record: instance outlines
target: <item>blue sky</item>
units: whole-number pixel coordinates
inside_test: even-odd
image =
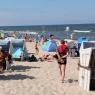
[[[46,24],[44,25],[51,24],[67,24],[84,23],[95,23],[95,11],[94,13],[95,7],[95,0],[0,0],[0,26],[11,25],[39,25]]]

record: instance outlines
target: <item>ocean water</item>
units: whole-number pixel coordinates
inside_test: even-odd
[[[73,34],[73,38],[76,39],[81,36],[89,37],[91,40],[95,40],[95,24],[70,24],[66,25],[67,24],[63,25],[39,25],[25,26],[4,26],[0,27],[0,30],[3,30],[8,32],[9,31],[18,31],[22,32],[23,31],[35,32],[42,33],[40,32],[45,31],[47,35],[53,34],[57,37],[55,38],[62,39],[70,38],[70,34],[71,36],[72,32]],[[73,32],[73,30],[83,30],[81,31],[85,30],[84,31],[90,30],[92,32],[88,33],[74,33]],[[67,26],[70,28],[69,31],[65,31]]]

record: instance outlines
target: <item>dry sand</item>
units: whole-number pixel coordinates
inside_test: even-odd
[[[68,62],[67,66],[66,71],[65,83],[61,83],[59,80],[59,72],[58,65],[56,61],[50,62],[20,62],[14,61],[14,63],[12,67],[15,70],[13,71],[9,71],[4,73],[0,75],[0,95],[95,95],[95,92],[87,92],[83,90],[83,89],[79,87],[78,82],[78,76],[77,63],[77,59],[73,59],[68,57]],[[26,43],[27,49],[28,47],[28,52],[35,52],[33,43]],[[71,81],[69,82],[68,83],[68,78]]]

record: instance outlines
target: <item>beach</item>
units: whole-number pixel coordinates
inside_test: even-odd
[[[66,82],[62,83],[59,80],[59,72],[58,65],[55,59],[50,62],[46,61],[42,62],[38,61],[39,62],[28,62],[18,61],[14,61],[14,63],[12,67],[13,71],[6,71],[5,73],[1,74],[0,75],[0,95],[93,95],[95,94],[94,91],[87,92],[81,88],[79,87],[78,80],[78,73],[77,66],[78,58],[72,58],[68,57],[67,62],[66,72],[65,81]],[[34,48],[34,44],[30,42],[27,42],[26,44],[28,52],[30,53],[34,53],[35,52]]]

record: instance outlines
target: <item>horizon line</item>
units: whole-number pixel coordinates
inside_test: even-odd
[[[29,25],[31,24],[27,25],[7,25],[3,26],[5,25],[0,25],[0,27],[16,27],[29,26],[52,26],[50,25],[54,26],[58,25],[56,26],[63,25],[77,25],[90,24],[95,24],[95,23],[73,23],[75,24],[71,23],[69,24],[35,24],[31,25],[33,24]]]

